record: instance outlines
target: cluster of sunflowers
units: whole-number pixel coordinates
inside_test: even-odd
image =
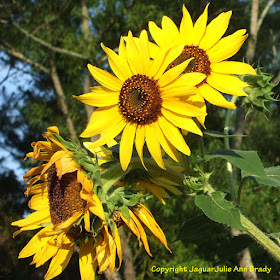
[[[74,97],[86,104],[97,107],[81,137],[88,138],[97,135],[102,136],[94,142],[82,143],[95,156],[91,157],[78,144],[64,140],[60,135],[57,126],[49,127],[44,136],[47,140],[32,143],[33,152],[27,154],[28,158],[45,162],[41,165],[31,169],[23,178],[27,183],[26,195],[32,195],[28,206],[34,210],[27,218],[11,223],[21,229],[15,232],[14,236],[23,231],[40,229],[18,255],[20,259],[34,255],[32,263],[38,267],[51,260],[45,279],[52,279],[61,273],[67,265],[74,251],[78,251],[81,279],[94,279],[96,268],[100,274],[109,268],[111,275],[115,268],[117,255],[119,268],[122,262],[122,248],[118,228],[124,224],[136,237],[151,256],[144,225],[159,243],[161,243],[169,250],[165,235],[146,205],[146,201],[154,195],[164,204],[170,193],[181,196],[184,176],[179,167],[165,159],[165,153],[176,162],[180,162],[180,153],[190,156],[190,150],[183,136],[190,132],[202,136],[201,127],[205,127],[205,118],[207,111],[205,100],[220,107],[235,109],[235,104],[227,100],[221,93],[239,96],[247,96],[243,89],[249,85],[234,75],[255,74],[255,70],[246,63],[225,60],[236,54],[247,37],[246,30],[242,29],[226,37],[222,38],[227,29],[232,12],[221,13],[207,25],[208,5],[194,25],[187,9],[183,5],[183,16],[179,29],[167,15],[162,18],[162,29],[153,22],[149,22],[149,29],[155,43],[149,42],[147,33],[144,29],[137,38],[130,32],[120,40],[118,54],[101,44],[115,76],[92,65],[87,65],[94,79],[101,85],[90,88],[92,92]],[[116,140],[120,140],[119,149],[115,148]],[[133,153],[133,143],[137,151]],[[149,152],[152,159],[145,155]]]

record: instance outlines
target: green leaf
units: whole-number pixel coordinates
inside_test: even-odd
[[[223,133],[219,131],[211,130],[206,130],[205,132],[204,130],[204,135],[206,135],[206,137],[224,138],[228,138],[241,137],[247,137],[247,135],[228,135]]]
[[[240,212],[235,206],[232,202],[225,200],[225,193],[221,192],[215,192],[210,195],[197,195],[195,198],[195,204],[204,212],[207,217],[216,222],[225,224],[236,229],[243,230],[247,229],[241,224],[240,217]]]
[[[215,265],[220,262],[225,260],[234,255],[236,255],[254,243],[254,241],[249,235],[245,234],[240,235],[229,238],[223,239],[217,249],[216,254],[216,258]]]
[[[264,170],[265,172],[265,176],[260,176],[252,174],[246,172],[242,172],[241,174],[242,178],[247,178],[252,180],[260,184],[268,185],[269,186],[280,187],[280,166],[276,166],[276,167],[265,168]]]
[[[225,159],[231,163],[235,166],[246,172],[250,174],[257,175],[261,177],[266,176],[266,174],[262,163],[256,151],[242,151],[238,150],[222,149],[224,150],[219,150],[211,154],[203,156],[205,160],[210,160],[214,158],[221,158]]]
[[[119,208],[119,209],[122,213],[127,219],[129,222],[130,217],[129,208],[126,206],[124,205]]]

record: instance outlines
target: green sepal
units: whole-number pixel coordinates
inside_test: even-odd
[[[129,222],[130,217],[129,208],[125,205],[121,205],[123,206],[119,207],[119,211],[123,212],[122,213]]]

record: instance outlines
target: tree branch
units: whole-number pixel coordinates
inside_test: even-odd
[[[12,20],[12,24],[27,37],[31,38],[34,41],[44,46],[54,52],[65,54],[83,59],[88,59],[87,57],[78,53],[64,49],[57,47],[52,46],[51,44],[31,34],[27,31],[21,27],[16,23],[13,21]]]
[[[258,19],[257,26],[257,34],[259,30],[263,22],[263,21],[271,6],[274,4],[275,0],[270,0],[269,2],[264,9],[261,14],[260,18]]]
[[[12,46],[7,46],[10,48],[7,48],[2,45],[0,45],[0,49],[13,56],[19,59],[32,65],[33,65],[38,68],[42,71],[48,74],[50,74],[50,70],[42,65],[32,60],[25,56],[21,53],[13,48]]]
[[[66,118],[67,127],[68,127],[70,135],[71,140],[76,140],[77,138],[76,129],[75,131],[74,125],[70,116],[66,101],[66,100],[62,86],[59,77],[57,73],[55,59],[55,55],[53,52],[50,57],[51,75],[55,90],[57,94],[60,107],[63,113]]]

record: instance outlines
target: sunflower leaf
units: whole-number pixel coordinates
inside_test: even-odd
[[[216,158],[221,158],[225,159],[244,172],[248,173],[252,175],[256,175],[261,177],[265,177],[266,175],[263,164],[262,163],[256,151],[242,151],[238,150],[222,149],[224,150],[219,150],[211,154],[205,155],[204,158],[207,161]]]
[[[241,175],[243,179],[244,178],[247,178],[256,182],[260,184],[268,185],[269,186],[280,187],[280,166],[276,166],[274,167],[266,168],[264,169],[265,173],[265,176],[260,176],[252,174],[242,171]]]
[[[128,221],[129,221],[130,217],[129,209],[126,205],[122,205],[119,209]]]
[[[247,229],[242,225],[240,218],[240,212],[235,206],[232,202],[225,200],[225,193],[221,192],[214,192],[209,195],[202,194],[195,197],[195,203],[204,213],[208,217],[215,222],[222,223],[239,230],[243,230]]]
[[[219,131],[211,130],[206,130],[205,132],[204,130],[204,135],[207,137],[223,138],[227,138],[242,137],[247,137],[247,135],[228,135],[223,133]]]

